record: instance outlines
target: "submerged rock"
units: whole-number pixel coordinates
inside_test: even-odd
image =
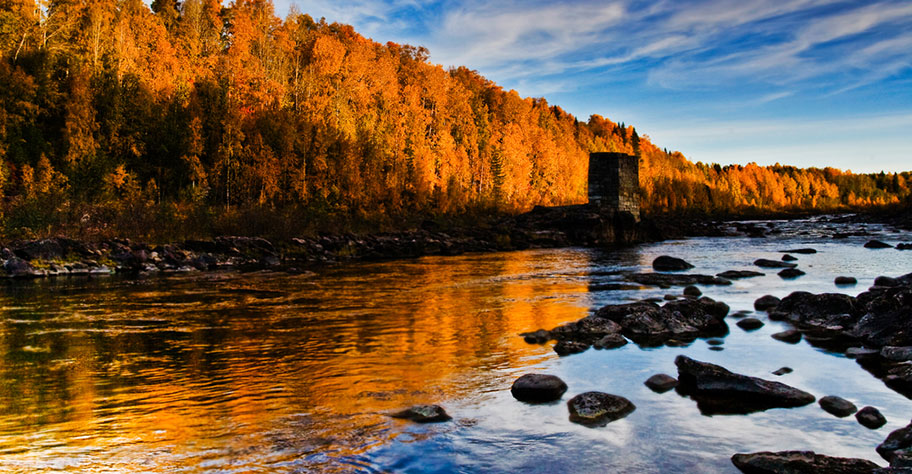
[[[511,387],[511,393],[515,399],[522,401],[538,403],[555,401],[561,398],[568,388],[565,382],[556,376],[547,374],[525,374],[514,381]]]
[[[799,249],[781,250],[778,252],[783,253],[792,254],[790,253],[799,254],[816,254],[818,250],[811,248],[797,248]]]
[[[389,415],[394,418],[407,419],[414,422],[421,423],[425,423],[444,422],[452,419],[443,408],[437,405],[416,405],[401,411]]]
[[[764,259],[759,259],[754,261],[754,265],[765,268],[792,268],[797,267],[797,264],[786,262],[774,260]]]
[[[749,278],[753,277],[764,276],[765,274],[760,272],[741,270],[740,271],[734,270],[730,270],[717,274],[716,276],[730,280],[735,279]]]
[[[815,474],[819,473],[842,474],[869,473],[880,467],[876,463],[862,459],[834,457],[817,454],[811,451],[785,451],[781,452],[761,452],[746,454],[736,454],[731,458],[734,465],[743,472],[753,474]]]
[[[767,311],[779,305],[781,301],[780,298],[770,295],[764,295],[756,300],[754,303],[755,310],[760,311]]]
[[[822,408],[829,413],[841,418],[851,415],[857,411],[857,407],[851,402],[843,398],[836,396],[826,396],[821,398],[818,402],[821,407]]]
[[[552,339],[549,331],[542,329],[538,330],[533,332],[521,333],[520,336],[522,336],[527,343],[534,344],[542,344],[547,342]]]
[[[592,391],[583,393],[574,397],[567,403],[570,414],[570,421],[588,426],[603,426],[611,422],[625,417],[635,410],[635,405],[624,397],[605,393]]]
[[[666,374],[655,374],[647,379],[644,384],[653,391],[659,393],[664,393],[674,388],[678,385],[678,380]]]
[[[807,405],[815,401],[815,397],[809,393],[781,383],[733,373],[720,366],[699,361],[681,355],[674,359],[679,373],[679,384],[678,389],[683,395],[688,395],[696,401],[701,412],[706,415],[717,414],[744,414],[779,407],[787,408]]]
[[[664,255],[656,258],[653,262],[653,268],[657,271],[679,271],[694,268],[694,266],[682,259]]]
[[[856,413],[855,417],[860,424],[870,429],[877,429],[885,425],[887,421],[880,411],[873,407],[869,406],[865,406]]]
[[[643,273],[635,273],[624,276],[626,280],[646,285],[657,286],[663,288],[667,288],[673,286],[683,286],[700,284],[703,285],[717,285],[724,286],[731,285],[731,281],[726,279],[708,275],[692,274]]]
[[[892,248],[893,246],[878,240],[869,240],[864,246],[865,248],[874,249]]]

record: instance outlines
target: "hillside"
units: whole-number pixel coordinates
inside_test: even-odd
[[[140,0],[49,1],[0,0],[0,193],[3,217],[0,238],[23,237],[62,233],[81,235],[183,236],[221,232],[262,233],[279,223],[292,231],[321,229],[329,219],[389,222],[401,216],[525,211],[533,206],[584,202],[588,155],[592,151],[621,151],[641,156],[642,207],[649,213],[692,211],[715,213],[792,210],[827,210],[894,203],[909,198],[912,174],[855,175],[832,169],[704,165],[658,147],[631,127],[594,115],[586,123],[541,99],[523,98],[465,67],[446,69],[429,62],[426,48],[370,41],[346,26],[295,13],[281,20],[268,0],[237,0],[225,8],[216,0],[154,1],[151,10]]]

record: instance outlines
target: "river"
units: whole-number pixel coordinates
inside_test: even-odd
[[[9,281],[0,286],[0,472],[737,472],[728,458],[736,452],[801,449],[837,456],[866,458],[885,465],[873,449],[891,431],[908,424],[912,403],[863,370],[854,360],[802,343],[790,346],[769,337],[789,326],[754,313],[767,325],[749,333],[732,324],[719,352],[701,338],[686,347],[639,348],[636,344],[559,358],[548,345],[529,345],[517,334],[578,319],[603,305],[678,293],[682,288],[618,288],[622,272],[650,271],[653,258],[667,253],[695,264],[693,272],[712,274],[731,269],[757,269],[767,274],[725,287],[701,287],[705,295],[730,304],[732,311],[753,310],[753,301],[766,293],[782,297],[793,291],[861,293],[879,276],[912,273],[912,252],[862,248],[870,237],[893,243],[912,240],[908,234],[868,224],[869,236],[831,239],[833,232],[859,229],[818,219],[774,223],[783,233],[763,239],[740,237],[702,238],[647,244],[621,250],[551,249],[342,265],[298,275],[272,272],[202,274],[134,279],[114,277]],[[889,423],[871,431],[850,418],[835,418],[816,405],[741,415],[702,416],[693,401],[673,392],[654,394],[642,382],[660,371],[676,376],[673,359],[679,354],[722,365],[733,371],[787,383],[817,396],[836,395],[881,409]],[[565,400],[592,389],[628,397],[638,408],[628,417],[596,429],[570,423]],[[514,379],[530,371],[557,374],[570,386],[562,402],[530,406],[512,399],[509,389]],[[815,247],[816,255],[796,255],[806,275],[791,281],[751,265],[756,258],[780,259],[779,249]],[[387,413],[418,403],[438,403],[455,418],[447,423],[420,425],[388,417]],[[858,277],[857,286],[836,288],[832,281],[838,274]],[[770,373],[785,365],[795,370],[779,378]]]

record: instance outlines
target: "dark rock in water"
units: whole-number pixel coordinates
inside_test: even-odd
[[[785,269],[777,273],[782,279],[793,279],[802,276],[806,274],[804,271],[792,268],[790,269]]]
[[[789,367],[782,367],[771,373],[774,375],[779,376],[791,373],[793,372],[793,369]]]
[[[583,352],[590,348],[590,344],[586,343],[566,340],[561,340],[556,343],[553,348],[556,353],[561,356],[569,355]]]
[[[877,446],[876,451],[886,460],[892,463],[894,459],[899,456],[912,454],[912,424],[891,432],[883,442]]]
[[[825,396],[818,401],[819,405],[827,412],[841,418],[851,415],[857,411],[857,407],[851,402],[843,398],[836,396]]]
[[[903,286],[874,291],[870,291],[860,294],[856,300],[864,314],[857,322],[853,329],[852,334],[863,341],[868,346],[872,347],[895,346],[912,346],[912,318],[908,318],[912,311],[912,285],[905,281],[908,276],[898,278]]]
[[[708,345],[715,346],[719,346],[724,344],[724,341],[720,339],[709,339],[706,341]]]
[[[734,270],[730,270],[717,274],[716,276],[726,279],[732,280],[733,279],[751,278],[752,277],[764,276],[766,274],[759,272],[742,270],[740,271]]]
[[[667,294],[662,298],[666,301],[674,301],[680,298],[677,295]]]
[[[896,287],[901,285],[901,283],[898,279],[886,276],[878,276],[874,281],[874,286],[885,287]]]
[[[593,347],[597,349],[612,349],[624,346],[628,343],[627,339],[618,333],[619,334],[610,334],[603,337],[599,339],[594,343],[593,342]]]
[[[884,346],[880,352],[880,356],[887,360],[900,362],[912,360],[912,346]]]
[[[791,344],[795,344],[801,341],[802,337],[801,333],[799,331],[792,329],[780,332],[771,335],[771,337],[777,340]]]
[[[695,286],[691,285],[684,288],[683,293],[686,296],[700,297],[702,295],[702,291],[698,288]]]
[[[845,350],[845,355],[850,358],[863,358],[875,356],[880,354],[880,350],[861,347],[851,347]]]
[[[661,307],[651,303],[637,303],[618,305],[609,305],[598,310],[593,316],[614,321],[622,327],[622,334],[640,344],[655,345],[666,343],[673,339],[693,339],[697,337],[708,337],[726,334],[728,329],[724,321],[729,309],[726,304],[704,297],[697,299],[685,299],[669,302]]]
[[[835,278],[834,283],[837,285],[853,285],[857,284],[857,279],[854,277],[843,276],[839,276]]]
[[[560,341],[567,340],[579,341],[591,343],[608,335],[621,333],[622,327],[614,321],[595,315],[591,315],[577,321],[568,323],[553,329],[549,333],[552,338]]]
[[[719,352],[724,351],[724,347],[720,346],[711,346],[707,349],[715,352]]]
[[[902,364],[887,368],[886,372],[883,377],[883,380],[886,385],[892,389],[904,395],[908,398],[912,398],[912,365],[906,364]]]
[[[873,407],[869,406],[865,406],[856,413],[855,417],[860,424],[870,429],[877,429],[885,425],[887,421],[880,411]]]
[[[666,374],[655,374],[647,379],[644,384],[653,391],[657,393],[664,393],[672,389],[678,385],[678,380]]]
[[[789,254],[786,254],[782,256],[781,260],[787,262],[793,262],[798,260],[797,258]]]
[[[766,268],[793,268],[797,266],[797,264],[779,261],[775,260],[763,259],[759,259],[754,261],[754,265]]]
[[[816,249],[810,248],[798,248],[800,249],[781,250],[778,252],[783,253],[792,254],[790,253],[799,254],[815,254],[817,253]]]
[[[764,323],[758,319],[754,318],[746,318],[741,320],[736,323],[739,327],[745,330],[749,331],[758,329],[764,326]]]
[[[556,376],[545,374],[525,374],[512,383],[511,393],[515,399],[522,401],[538,403],[555,401],[561,398],[568,388],[565,382]]]
[[[589,426],[603,426],[611,422],[625,417],[635,410],[635,405],[626,398],[601,392],[586,392],[572,398],[567,404],[570,412],[570,421]]]
[[[547,342],[552,339],[549,331],[542,329],[538,330],[533,332],[529,332],[520,334],[524,339],[527,343],[534,344],[542,344]]]
[[[423,423],[428,423],[449,421],[453,418],[447,414],[443,408],[437,405],[416,405],[396,413],[389,415],[394,418],[407,419],[414,422]]]
[[[14,277],[29,277],[36,276],[35,271],[27,261],[17,257],[11,257],[4,263],[3,267],[7,275]]]
[[[806,292],[794,292],[782,300],[775,310],[770,312],[770,319],[779,320],[789,320],[807,334],[819,338],[827,338],[833,340],[851,338],[848,333],[858,319],[860,308],[855,299],[850,296],[842,294],[828,293],[816,295]]]
[[[773,408],[802,406],[815,402],[815,397],[808,393],[781,383],[733,373],[720,366],[691,359],[681,354],[674,360],[679,372],[679,384],[678,389],[683,395],[688,395],[696,401],[699,409],[704,415],[721,414],[744,414]]]
[[[759,298],[754,302],[754,306],[755,310],[760,311],[767,311],[778,306],[781,302],[780,298],[770,295],[766,295]]]
[[[898,243],[895,248],[898,250],[912,250],[912,243]]]
[[[653,268],[657,271],[679,271],[694,268],[694,266],[682,259],[664,255],[656,258],[653,262]]]
[[[820,473],[843,474],[870,473],[880,467],[876,463],[863,459],[832,457],[819,454],[809,451],[785,451],[781,452],[761,452],[746,454],[736,454],[731,458],[734,465],[743,472],[751,474],[816,474]]]
[[[667,288],[673,286],[683,286],[699,284],[704,285],[716,285],[725,286],[730,285],[732,281],[708,275],[692,274],[642,273],[631,274],[624,276],[626,280],[631,281],[645,285],[657,286],[663,288]]]
[[[876,249],[888,248],[892,248],[892,245],[876,240],[869,240],[864,246],[865,248]]]
[[[753,311],[747,310],[740,310],[731,314],[730,317],[737,319],[743,318],[753,313]]]

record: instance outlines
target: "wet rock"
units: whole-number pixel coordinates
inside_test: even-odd
[[[880,356],[887,360],[900,362],[912,360],[912,346],[884,346],[880,352]]]
[[[845,355],[850,358],[862,358],[875,356],[880,354],[880,350],[861,347],[850,347],[845,351]]]
[[[804,271],[792,268],[793,269],[785,269],[777,273],[782,279],[792,279],[797,278],[806,274]]]
[[[885,425],[887,421],[880,411],[873,407],[869,406],[865,406],[856,413],[855,417],[860,424],[870,429],[877,429]]]
[[[719,346],[724,344],[724,341],[720,339],[709,339],[705,342],[709,345],[714,346]]]
[[[635,405],[624,397],[595,391],[583,393],[574,397],[567,403],[570,414],[570,421],[588,426],[603,426],[611,422],[625,417],[635,410]]]
[[[519,335],[524,338],[525,342],[532,344],[542,344],[547,342],[552,339],[549,331],[542,329],[538,330],[533,332],[522,333]]]
[[[8,276],[19,278],[26,278],[36,276],[36,273],[28,261],[18,257],[11,257],[3,263],[3,268]]]
[[[717,274],[716,276],[729,280],[736,279],[750,278],[753,277],[764,276],[765,274],[760,272],[741,270],[730,270]]]
[[[394,418],[406,419],[418,423],[425,423],[444,422],[452,419],[443,408],[437,405],[416,405],[401,411],[389,415]]]
[[[673,339],[691,339],[704,336],[708,337],[727,334],[727,326],[723,319],[730,309],[726,304],[705,297],[697,299],[685,299],[669,302],[661,307],[652,303],[640,303],[606,306],[597,311],[595,316],[612,320],[621,326],[623,335],[640,344],[655,345],[666,343]]]
[[[764,323],[758,319],[754,318],[746,318],[741,320],[736,323],[739,327],[747,331],[750,331],[758,329],[764,326]]]
[[[801,341],[802,337],[801,333],[799,331],[792,329],[776,333],[770,336],[777,340],[791,344],[795,344]]]
[[[793,268],[797,266],[797,264],[779,261],[775,260],[763,259],[759,259],[754,261],[754,265],[765,268]]]
[[[597,349],[612,349],[624,346],[628,343],[627,339],[620,334],[610,334],[601,338],[594,343],[593,342],[593,347]]]
[[[878,240],[869,240],[864,246],[865,248],[874,249],[892,248],[893,246]]]
[[[886,276],[879,276],[875,278],[874,283],[875,286],[884,287],[890,287],[888,288],[896,287],[901,285],[901,283],[898,279]]]
[[[779,252],[783,253],[792,254],[816,254],[818,250],[811,248],[797,248],[799,249],[780,250]]]
[[[676,387],[678,383],[677,379],[666,374],[655,374],[647,379],[644,384],[653,391],[657,393],[664,393]]]
[[[561,340],[556,343],[553,349],[558,355],[563,356],[584,352],[590,348],[590,344],[586,343],[566,340]]]
[[[912,250],[912,243],[898,243],[895,248],[898,250]]]
[[[667,294],[665,296],[664,294],[663,300],[668,301],[674,301],[680,298],[677,295]]]
[[[793,369],[789,367],[782,367],[772,372],[773,375],[779,376],[791,373],[793,372]]]
[[[686,296],[700,297],[702,295],[702,291],[698,288],[695,286],[691,285],[684,288],[683,293]]]
[[[770,295],[766,295],[759,298],[754,302],[754,306],[755,310],[760,311],[767,311],[771,309],[776,308],[781,302],[780,298]]]
[[[834,283],[837,285],[853,285],[857,284],[857,280],[855,277],[843,276],[839,276],[835,278]]]
[[[912,454],[912,424],[891,432],[883,442],[877,446],[876,451],[886,460],[892,463],[894,459],[900,456]]]
[[[653,268],[657,271],[680,271],[694,268],[694,266],[682,259],[664,255],[656,258],[653,262]]]
[[[720,346],[711,346],[707,349],[715,352],[719,352],[724,351],[724,347]]]
[[[678,368],[679,391],[684,395],[688,395],[696,401],[701,412],[706,415],[717,414],[744,414],[779,407],[793,407],[802,406],[815,402],[815,397],[808,393],[781,383],[733,373],[720,366],[694,360],[682,355],[675,358],[675,363]]]
[[[645,285],[657,286],[661,288],[667,288],[673,286],[683,286],[700,284],[703,285],[715,285],[724,286],[731,285],[731,281],[726,279],[708,275],[692,274],[643,273],[630,274],[625,276],[626,280],[631,281]]]
[[[567,389],[566,383],[556,376],[547,374],[524,374],[515,381],[511,387],[511,393],[517,400],[536,403],[550,402],[560,399]]]
[[[761,452],[746,454],[736,454],[731,458],[734,465],[743,472],[753,474],[814,474],[819,473],[842,474],[869,473],[880,467],[876,464],[868,460],[851,458],[831,457],[808,451],[784,451],[782,452]]]
[[[822,408],[829,413],[841,418],[851,415],[857,411],[857,407],[851,402],[843,398],[836,396],[826,396],[821,398],[818,402],[821,407]]]
[[[568,323],[553,329],[550,332],[550,337],[559,340],[570,340],[591,343],[608,335],[621,333],[622,327],[614,321],[596,315],[591,315],[577,321]]]
[[[781,257],[781,259],[782,261],[787,262],[793,262],[798,260],[797,258],[789,254],[786,254]]]
[[[790,321],[805,332],[809,332],[818,337],[840,338],[845,336],[858,319],[860,309],[854,298],[845,294],[827,293],[816,295],[806,292],[798,291],[785,297],[770,315],[771,319]]]
[[[912,287],[901,277],[902,286],[875,291],[870,291],[860,294],[857,298],[857,304],[864,310],[864,315],[858,320],[853,329],[852,334],[871,347],[896,346],[912,346],[912,319],[907,316],[912,313]]]

